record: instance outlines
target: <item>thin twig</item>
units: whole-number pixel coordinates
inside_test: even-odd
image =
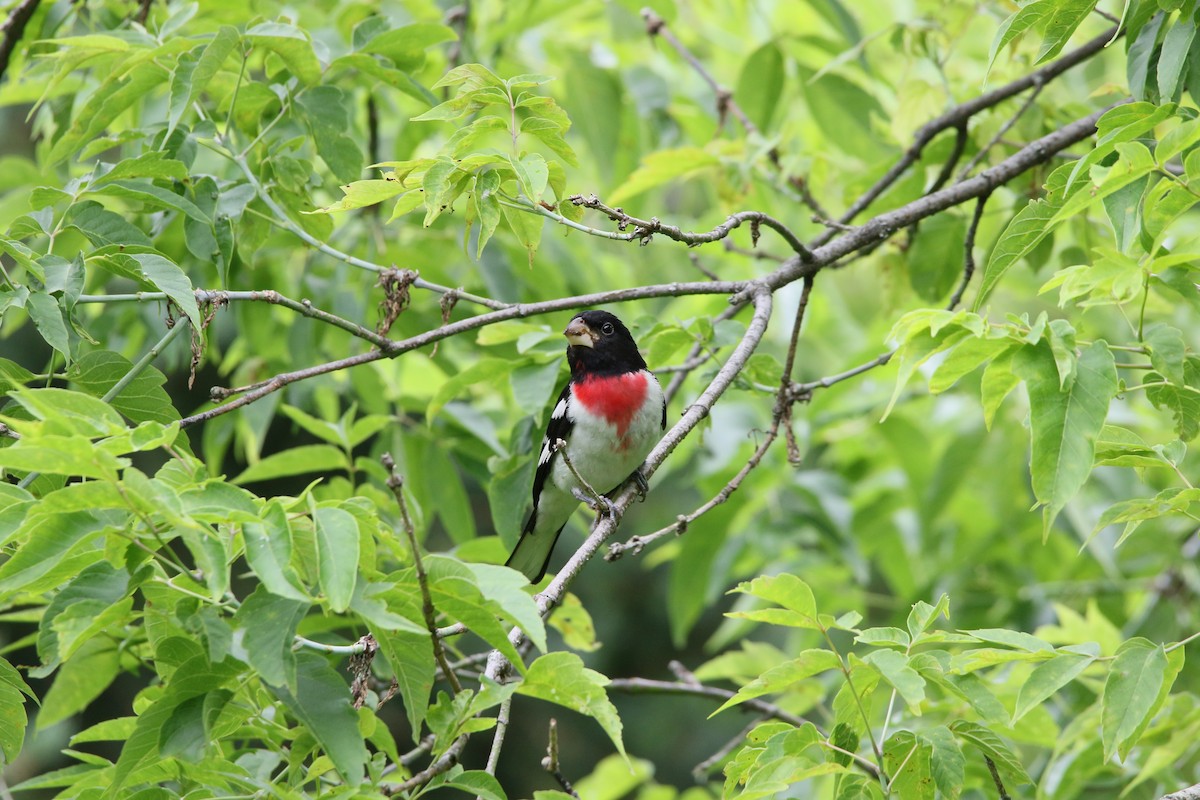
[[[654,217],[648,220],[631,216],[621,209],[607,206],[594,194],[586,196],[572,195],[566,199],[575,205],[600,211],[618,224],[618,229],[624,231],[628,226],[636,229],[624,237],[629,241],[638,241],[645,245],[657,233],[675,241],[694,246],[724,239],[735,229],[748,222],[751,226],[764,225],[775,231],[793,250],[804,263],[811,263],[813,259],[812,252],[791,230],[788,226],[771,216],[759,211],[743,211],[729,215],[725,222],[706,232],[685,232],[677,226],[667,224]]]
[[[974,273],[976,266],[974,252],[976,237],[986,204],[991,195],[991,193],[981,195],[977,198],[973,216],[967,230],[964,242],[964,266],[963,275],[959,285],[947,305],[947,310],[953,310],[960,302]]]
[[[433,779],[451,769],[458,761],[469,739],[468,735],[464,734],[454,740],[445,752],[425,769],[417,773],[402,783],[390,786],[381,787],[380,791],[386,796],[394,796],[425,785]]]
[[[797,402],[805,402],[811,399],[812,392],[818,389],[827,388],[876,368],[887,364],[896,352],[892,350],[881,354],[870,361],[841,373],[805,383],[792,384],[791,391]]]
[[[646,24],[647,33],[651,36],[657,36],[667,41],[711,89],[715,97],[720,124],[723,125],[728,114],[734,116],[748,135],[762,136],[757,127],[735,100],[731,91],[720,85],[706,67],[673,33],[662,18],[649,8],[644,8],[641,13]],[[828,216],[812,193],[806,179],[798,175],[786,175],[778,147],[772,147],[767,153],[772,165],[798,194],[800,199],[815,213],[821,216]]]
[[[982,146],[979,150],[958,174],[957,179],[964,180],[986,156],[991,149],[1002,140],[1007,133],[1028,110],[1032,107],[1045,85],[1044,81],[1040,80],[1034,84],[1032,91],[1026,99],[1013,115],[1009,118],[986,144]]]
[[[386,483],[393,495],[399,508],[402,524],[411,547],[418,584],[422,595],[422,611],[425,623],[430,635],[434,654],[445,678],[452,688],[452,695],[461,692],[462,688],[457,676],[449,664],[441,638],[437,635],[438,627],[436,623],[435,611],[419,546],[403,492],[403,477],[396,472],[396,464],[390,453],[384,453],[381,457],[381,462],[389,474]]]
[[[558,749],[557,723],[555,718],[550,718],[549,723],[547,753],[546,757],[542,760],[542,767],[553,776],[559,784],[563,791],[575,798],[580,797],[569,781],[561,771],[559,764]]]
[[[994,783],[998,792],[998,800],[1011,800],[1007,792],[1005,786],[994,762],[989,756],[985,755],[984,757]]]
[[[495,734],[485,769],[487,773],[495,775],[509,722],[512,698],[510,696],[501,702],[497,713]]]
[[[922,126],[914,136],[914,142],[892,168],[850,206],[836,221],[848,224],[895,183],[919,158],[924,149],[939,133],[958,126],[982,111],[993,107],[1013,96],[1035,86],[1044,84],[1071,68],[1085,61],[1103,49],[1120,32],[1113,27],[1051,63],[1029,74],[991,91],[960,104]],[[818,236],[814,243],[817,248],[829,241],[833,234],[833,228]]]
[[[658,297],[682,296],[696,294],[730,294],[744,290],[748,283],[740,281],[706,281],[699,282],[663,284],[582,295],[529,304],[518,304],[455,322],[403,340],[391,340],[387,347],[290,372],[279,374],[269,379],[240,389],[241,396],[222,405],[184,418],[179,424],[185,428],[228,413],[298,381],[399,355],[456,335],[502,321],[602,304]],[[221,394],[233,393],[222,389]]]
[[[606,561],[616,561],[627,551],[637,556],[647,544],[669,535],[682,535],[691,523],[727,500],[741,485],[750,472],[758,466],[779,433],[782,425],[790,425],[790,408],[795,401],[791,389],[791,373],[794,367],[798,346],[798,339],[813,286],[813,280],[811,276],[804,280],[804,286],[793,323],[788,351],[777,394],[772,424],[759,445],[747,461],[719,492],[691,513],[679,515],[674,523],[649,534],[632,537],[624,543],[612,543],[604,557]]]
[[[331,645],[315,641],[302,636],[296,635],[293,640],[293,649],[306,648],[329,654],[344,655],[358,655],[364,653],[369,648],[364,642],[360,641],[350,645]]]
[[[764,718],[759,718],[750,723],[740,732],[729,740],[710,756],[702,761],[692,768],[693,779],[698,783],[704,783],[709,773],[736,749],[745,743],[747,737],[754,728],[761,724]]]

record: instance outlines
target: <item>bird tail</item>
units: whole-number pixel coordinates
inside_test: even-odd
[[[565,525],[565,524],[551,535],[536,532],[530,527],[526,528],[505,565],[521,572],[530,580],[531,584],[537,584],[544,576],[555,544]]]

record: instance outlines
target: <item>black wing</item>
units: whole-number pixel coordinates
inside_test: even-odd
[[[554,444],[558,439],[568,440],[573,424],[568,417],[567,410],[571,393],[571,385],[569,381],[561,391],[553,409],[539,453],[539,461],[535,473],[532,491],[533,507],[524,529],[525,532],[532,531],[536,520],[538,501],[557,455],[554,451]],[[543,453],[549,453],[548,457],[543,457]]]

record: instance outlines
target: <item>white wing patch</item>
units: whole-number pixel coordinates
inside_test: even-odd
[[[558,402],[554,408],[551,415],[551,419],[561,419],[566,415],[567,407],[567,400],[564,396]]]
[[[539,461],[538,462],[539,466],[548,462],[552,455],[551,444],[548,438],[543,440],[543,447],[539,457]]]

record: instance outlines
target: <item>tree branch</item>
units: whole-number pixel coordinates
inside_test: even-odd
[[[684,232],[679,227],[663,223],[656,218],[645,220],[626,214],[622,209],[610,207],[601,202],[597,196],[593,194],[588,196],[574,195],[567,198],[572,204],[600,211],[617,223],[620,230],[624,231],[628,225],[637,229],[625,237],[630,241],[639,240],[643,245],[648,243],[654,234],[661,234],[673,240],[693,246],[724,239],[736,228],[748,222],[752,225],[752,239],[757,242],[757,225],[765,225],[778,233],[806,264],[813,260],[813,254],[785,224],[764,213],[756,211],[744,211],[731,214],[726,221],[707,232]]]
[[[602,304],[660,297],[712,294],[728,294],[745,291],[746,282],[706,281],[662,284],[588,294],[528,304],[509,305],[502,309],[468,318],[401,340],[393,340],[384,348],[277,375],[267,380],[243,388],[240,398],[185,418],[179,423],[186,428],[232,411],[298,381],[382,359],[395,357],[405,352],[429,345],[446,338],[502,321]]]
[[[394,497],[401,515],[402,525],[406,533],[413,557],[414,565],[422,599],[422,614],[431,638],[433,652],[446,680],[450,684],[453,694],[457,694],[463,690],[455,672],[449,665],[436,622],[435,611],[428,583],[428,577],[425,571],[419,545],[403,493],[403,479],[396,471],[396,464],[390,453],[384,453],[380,461],[389,474],[386,483]]]
[[[959,104],[921,127],[914,136],[914,142],[896,164],[842,214],[837,221],[844,224],[849,223],[895,183],[902,174],[918,160],[925,147],[941,132],[964,125],[973,116],[1033,87],[1043,85],[1069,69],[1087,60],[1100,51],[1119,34],[1118,28],[1111,28],[1083,45],[1044,67],[984,94]],[[814,243],[818,247],[832,239],[833,228],[818,236]]]
[[[17,45],[23,36],[26,26],[38,8],[40,0],[24,0],[13,8],[5,22],[0,27],[0,79],[4,76],[9,65],[11,57]]]

